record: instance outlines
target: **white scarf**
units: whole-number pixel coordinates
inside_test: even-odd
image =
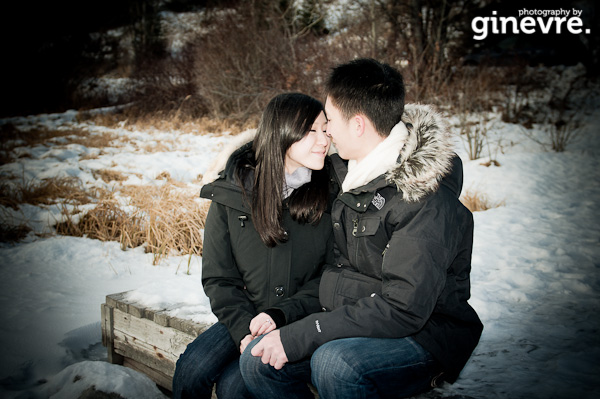
[[[380,143],[364,158],[359,163],[354,160],[349,160],[348,165],[348,172],[342,184],[342,188],[343,192],[362,186],[393,168],[396,164],[399,156],[408,136],[408,132],[406,127],[403,122],[399,122],[391,131],[389,135]]]
[[[283,195],[283,199],[288,198],[294,190],[311,181],[312,170],[308,168],[304,167],[299,167],[291,174],[285,173],[285,181]]]

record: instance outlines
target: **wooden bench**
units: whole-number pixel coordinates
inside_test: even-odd
[[[210,324],[204,324],[168,315],[166,309],[158,310],[148,308],[127,299],[126,293],[119,293],[106,296],[106,303],[101,305],[101,316],[102,338],[103,345],[107,347],[109,363],[120,364],[146,374],[158,385],[170,391],[172,390],[172,378],[174,373],[176,361],[189,343],[193,341],[196,337],[210,327]]]
[[[149,308],[129,300],[125,292],[106,296],[106,303],[101,305],[102,344],[107,347],[108,362],[125,366],[147,375],[159,386],[172,392],[172,380],[177,360],[188,344],[213,324],[196,323],[192,320],[169,316],[166,309],[158,310]],[[315,388],[308,384],[316,399],[320,398]],[[212,397],[216,399],[215,391]]]

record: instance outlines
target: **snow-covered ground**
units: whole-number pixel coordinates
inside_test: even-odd
[[[479,345],[457,382],[422,396],[428,398],[464,395],[476,398],[600,398],[600,230],[597,207],[600,203],[600,111],[585,116],[586,124],[580,140],[563,153],[546,152],[524,135],[519,126],[496,122],[491,133],[491,148],[500,166],[482,166],[484,160],[469,161],[459,140],[456,149],[465,162],[465,190],[477,191],[502,206],[474,214],[476,229],[474,242],[471,303],[486,326]],[[126,398],[161,398],[165,397],[147,377],[123,367],[106,363],[106,349],[101,345],[100,306],[106,295],[131,290],[139,302],[162,308],[171,303],[185,304],[179,314],[201,320],[214,320],[200,282],[201,258],[183,256],[171,256],[156,266],[142,248],[122,251],[118,243],[63,236],[37,236],[32,233],[21,243],[0,245],[0,398],[75,398],[91,387],[106,392],[115,392]],[[194,191],[200,188],[197,176],[204,173],[214,154],[233,137],[229,135],[196,134],[173,131],[113,129],[77,121],[75,111],[62,114],[5,120],[25,130],[38,126],[65,129],[79,127],[96,134],[113,133],[120,144],[100,149],[78,144],[61,144],[61,138],[18,150],[22,157],[0,166],[1,180],[75,176],[87,185],[112,187],[91,173],[101,169],[116,169],[130,178],[122,184],[165,184],[156,178],[165,171]],[[26,206],[17,211],[1,206],[0,213],[4,223],[28,222],[37,233],[50,232],[50,225],[61,219],[60,206]],[[160,146],[163,150],[148,152],[143,148]]]

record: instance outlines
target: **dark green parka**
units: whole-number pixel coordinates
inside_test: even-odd
[[[205,224],[202,263],[202,281],[205,293],[209,297],[212,310],[220,322],[227,327],[236,345],[248,334],[250,321],[259,313],[265,311],[274,317],[278,328],[320,310],[318,288],[323,265],[332,262],[333,250],[332,224],[329,209],[317,224],[301,224],[293,220],[285,203],[283,211],[283,226],[289,237],[288,241],[269,248],[263,243],[254,227],[248,202],[250,196],[244,197],[235,175],[237,164],[255,156],[249,143],[236,150],[230,157],[216,181],[203,185],[200,196],[212,200]],[[251,194],[251,185],[246,184],[247,188]]]
[[[312,314],[300,321],[281,328],[281,338],[288,360],[295,361],[308,356],[321,345],[332,340],[350,337],[402,338],[411,336],[437,359],[445,374],[444,379],[454,381],[477,345],[483,327],[474,309],[469,305],[471,258],[473,239],[473,219],[471,213],[458,200],[462,186],[462,163],[454,153],[452,140],[440,116],[427,106],[407,105],[403,119],[408,128],[409,135],[394,167],[378,177],[338,196],[331,209],[335,240],[336,263],[326,267],[322,277],[320,297],[323,312]],[[334,155],[333,166],[341,184],[347,173],[346,163]]]

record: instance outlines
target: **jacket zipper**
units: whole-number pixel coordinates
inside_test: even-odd
[[[386,253],[390,246],[389,243],[388,243],[384,249],[382,253],[382,257],[384,257]]]

